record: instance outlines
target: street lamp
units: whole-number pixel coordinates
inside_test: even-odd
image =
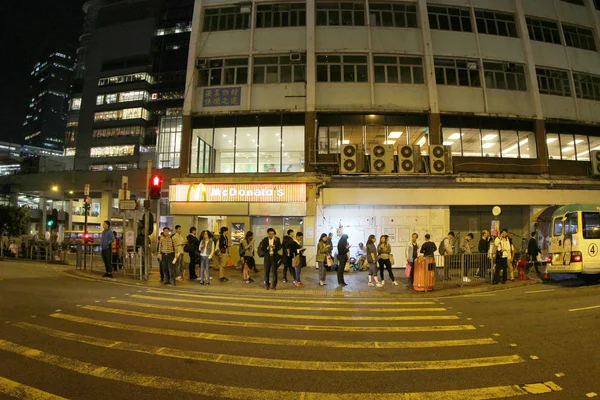
[[[75,192],[72,190],[70,190],[69,193],[71,195]]]
[[[53,192],[57,192],[58,190],[58,186],[55,185],[51,187],[51,189]]]

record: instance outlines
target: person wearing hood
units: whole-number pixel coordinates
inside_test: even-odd
[[[348,242],[348,235],[343,234],[340,239],[337,246],[338,252],[338,259],[337,276],[338,284],[342,286],[346,286],[347,285],[344,280],[344,271],[347,261],[348,263],[348,258],[349,250],[351,246]]]

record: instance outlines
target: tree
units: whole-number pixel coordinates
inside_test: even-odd
[[[29,230],[29,223],[30,221],[28,208],[9,205],[0,205],[0,234],[11,236],[20,236],[26,234]]]

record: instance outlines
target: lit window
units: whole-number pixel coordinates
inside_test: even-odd
[[[81,98],[74,98],[71,100],[71,104],[70,109],[73,110],[80,110],[81,106]]]
[[[469,9],[431,6],[428,10],[429,21],[431,29],[456,31],[465,32],[471,32],[473,31]]]
[[[213,59],[209,60],[207,68],[200,70],[199,86],[215,86],[237,84],[248,84],[248,58],[230,58],[228,59]]]
[[[135,149],[135,145],[124,145],[120,146],[93,147],[92,147],[90,151],[90,157],[111,157],[130,156],[134,155]]]

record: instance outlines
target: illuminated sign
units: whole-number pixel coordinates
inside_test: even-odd
[[[171,185],[169,191],[169,200],[172,202],[251,202],[256,203],[263,202],[272,203],[295,202],[306,202],[306,184],[302,183],[274,184],[239,184],[187,183]]]
[[[205,88],[203,91],[203,107],[229,106],[239,106],[241,99],[241,87],[226,87],[224,88]]]

